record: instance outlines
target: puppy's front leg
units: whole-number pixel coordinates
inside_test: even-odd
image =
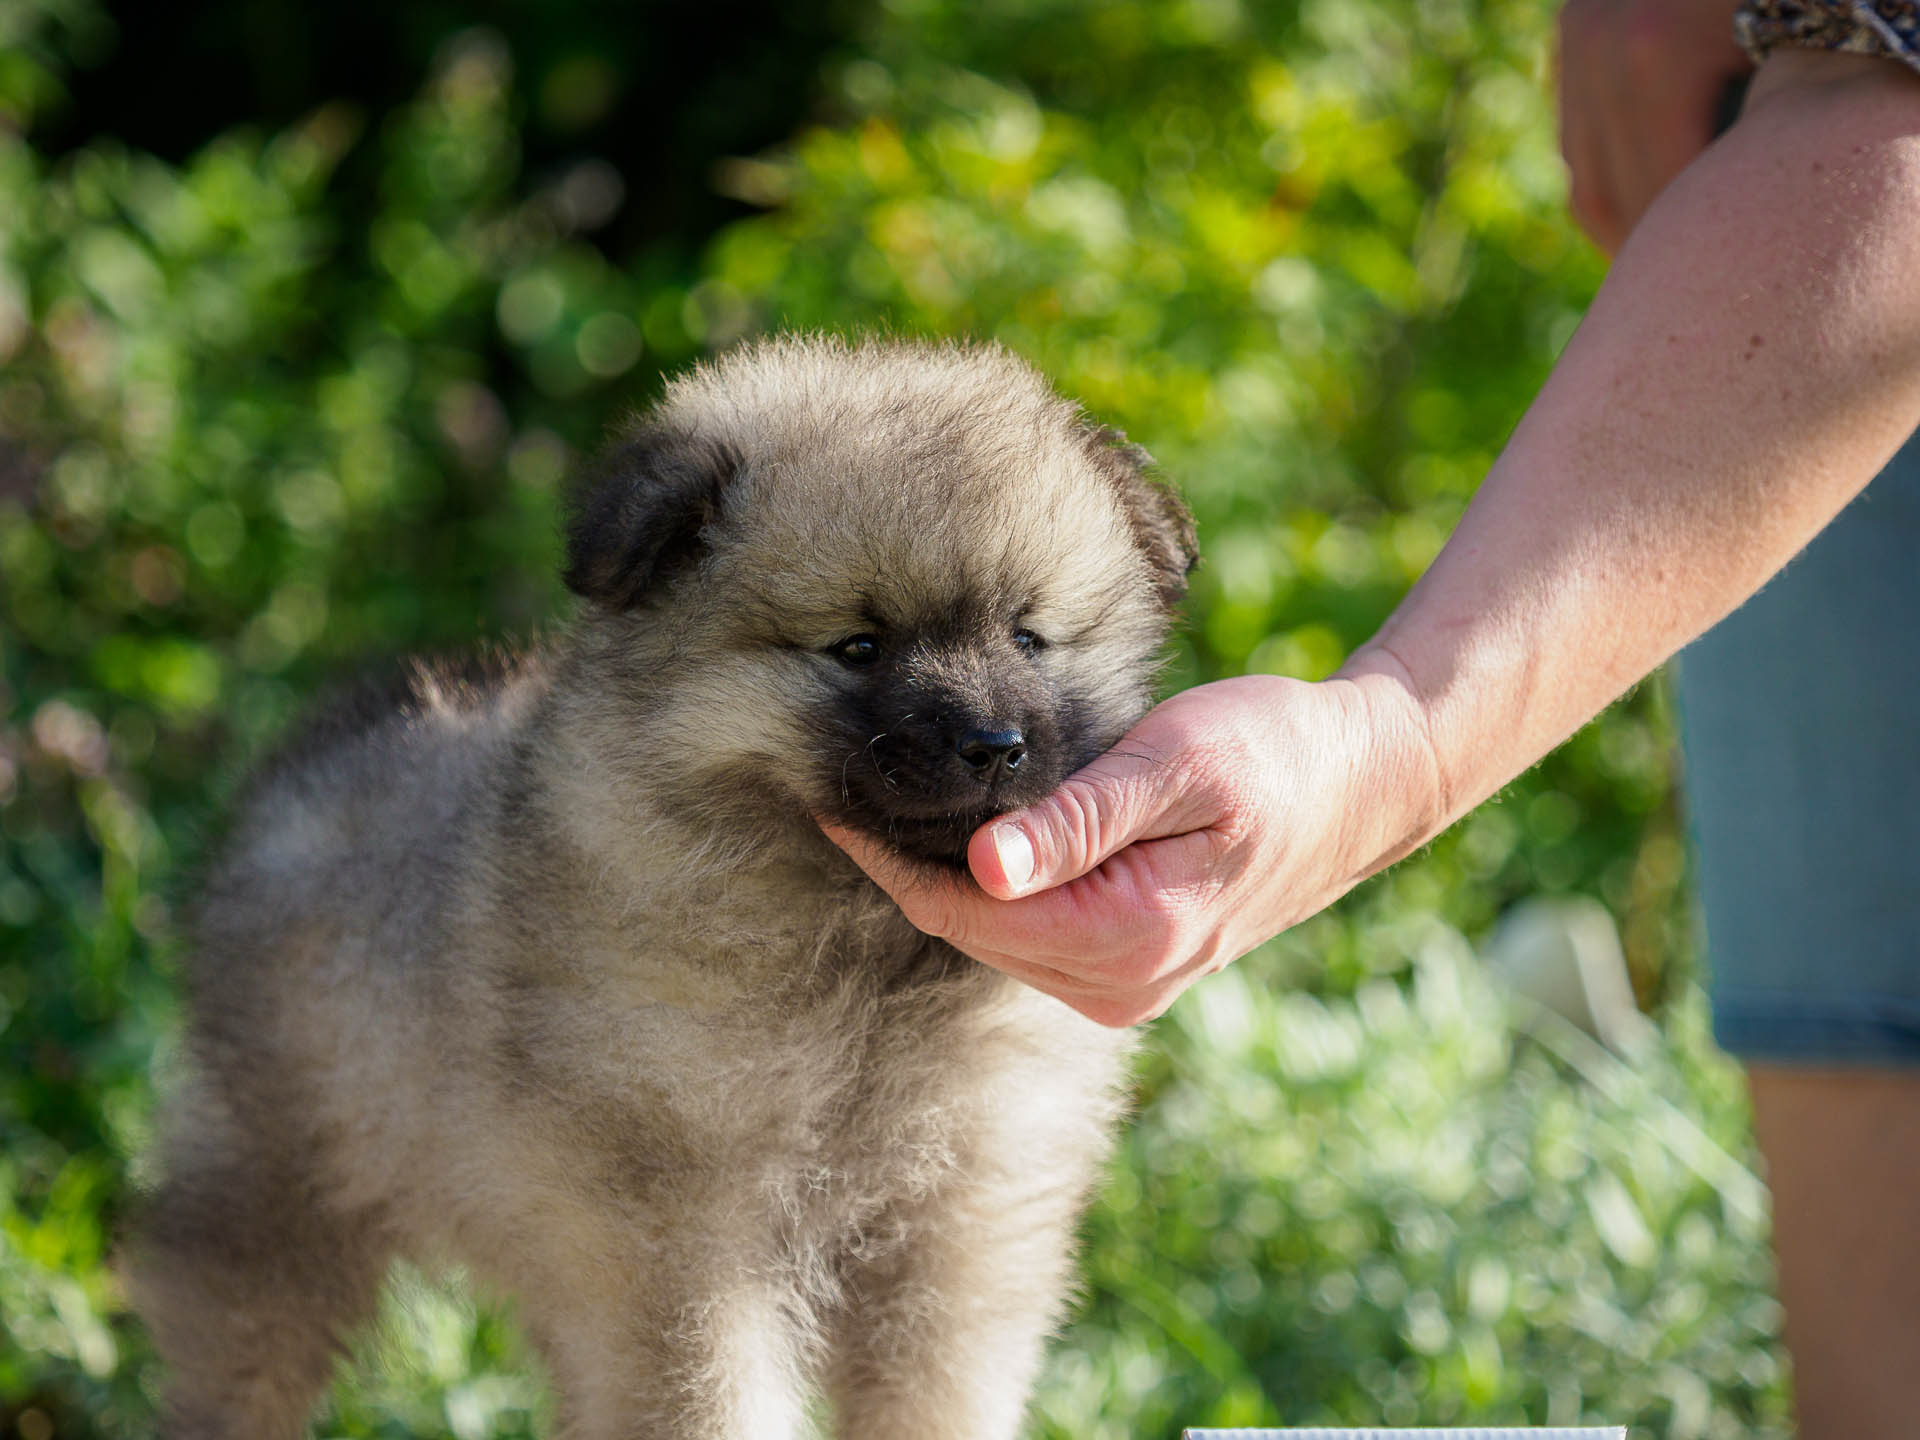
[[[604,1271],[589,1282],[545,1297],[530,1325],[549,1361],[558,1393],[562,1435],[567,1440],[787,1440],[802,1433],[805,1392],[793,1321],[777,1288],[747,1276],[697,1299],[671,1275],[647,1274],[623,1296],[613,1295]]]
[[[971,1186],[909,1217],[910,1242],[890,1255],[860,1265],[848,1276],[845,1299],[832,1330],[829,1384],[842,1440],[1003,1440],[1018,1433],[1044,1344],[1069,1291],[1073,1223],[1079,1207],[1079,1186],[1002,1188]]]

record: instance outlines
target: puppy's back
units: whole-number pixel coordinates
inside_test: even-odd
[[[385,1032],[416,1022],[431,984],[434,956],[444,947],[462,874],[485,849],[484,836],[513,771],[517,737],[546,680],[532,663],[517,662],[457,671],[422,667],[359,688],[317,711],[249,782],[209,866],[186,963],[195,1059],[248,1088],[274,1089],[288,1070],[321,1089],[319,1071],[343,1071],[408,1037]]]

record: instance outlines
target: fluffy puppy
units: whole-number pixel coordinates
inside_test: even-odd
[[[920,864],[952,870],[981,820],[1041,797],[1137,719],[1193,550],[1188,515],[1115,434],[1093,427],[1025,365],[997,348],[786,338],[747,347],[684,377],[583,482],[570,531],[567,581],[583,600],[576,625],[547,651],[465,680],[434,673],[318,721],[255,781],[209,874],[188,969],[190,1078],[167,1114],[161,1171],[130,1250],[132,1291],[169,1369],[168,1426],[176,1440],[300,1436],[344,1337],[367,1315],[391,1259],[459,1263],[512,1296],[552,1373],[563,1434],[579,1439],[791,1436],[822,1391],[845,1437],[1011,1436],[1070,1279],[1071,1232],[1119,1112],[1124,1039],[918,933],[817,828],[822,815],[880,836]]]

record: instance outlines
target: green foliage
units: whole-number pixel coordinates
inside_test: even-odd
[[[1411,959],[1411,985],[1378,978],[1332,1000],[1279,990],[1256,958],[1201,989],[1162,1024],[1126,1159],[1093,1217],[1091,1305],[1055,1361],[1040,1407],[1047,1436],[1174,1435],[1183,1424],[1636,1423],[1664,1436],[1779,1434],[1777,1308],[1767,1294],[1762,1187],[1700,1128],[1737,1135],[1743,1115],[1725,1069],[1701,1062],[1703,1015],[1691,1000],[1671,1016],[1668,1042],[1624,1064],[1563,1024],[1541,1019],[1533,1038],[1521,1035],[1455,931],[1404,916],[1382,940]]]
[[[145,1433],[152,1377],[107,1266],[174,1024],[164,973],[194,855],[233,773],[321,683],[366,656],[527,634],[558,606],[553,488],[574,457],[665,368],[770,324],[998,336],[1154,452],[1194,501],[1205,551],[1175,683],[1259,670],[1321,677],[1375,626],[1436,551],[1572,326],[1599,272],[1565,222],[1542,73],[1547,11],[1533,0],[1333,0],[1254,7],[1223,0],[899,0],[865,14],[823,82],[821,119],[775,153],[717,164],[717,184],[766,210],[719,233],[696,263],[678,241],[612,260],[578,233],[592,166],[527,180],[503,43],[473,32],[450,41],[416,101],[385,116],[324,107],[281,134],[228,133],[178,168],[105,141],[51,165],[25,138],[97,16],[75,0],[0,0],[0,1060],[0,1417],[74,1436]],[[1783,1399],[1763,1229],[1737,1073],[1711,1051],[1691,984],[1665,707],[1650,686],[1437,844],[1191,994],[1155,1031],[1138,1121],[1090,1225],[1088,1299],[1041,1392],[1035,1428],[1049,1437],[1172,1434],[1181,1423],[1623,1420],[1671,1437],[1781,1434]],[[330,1435],[526,1436],[542,1413],[508,1322],[412,1279],[326,1422]],[[1470,961],[1467,942],[1519,895],[1589,891],[1612,906],[1661,1035],[1630,1067],[1548,1026],[1524,1035]],[[349,159],[376,178],[349,196],[340,176]]]

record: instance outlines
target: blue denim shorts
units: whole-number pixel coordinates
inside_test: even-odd
[[[1688,803],[1697,851],[1698,894],[1704,911],[1716,1037],[1723,1048],[1743,1059],[1802,1064],[1920,1065],[1920,436],[1915,436],[1853,504],[1757,596],[1684,652],[1677,667]]]

